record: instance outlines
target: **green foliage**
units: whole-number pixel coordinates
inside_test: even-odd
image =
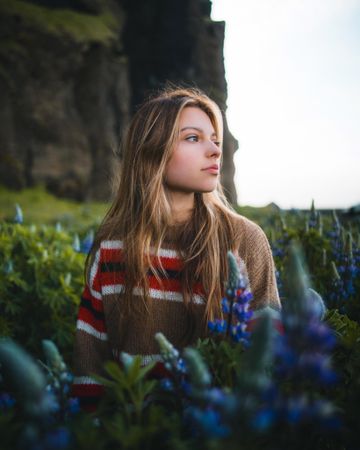
[[[327,323],[333,328],[337,335],[338,339],[338,344],[333,356],[335,364],[341,374],[341,380],[342,384],[338,394],[346,392],[349,397],[354,395],[360,397],[360,327],[359,323],[351,320],[345,315],[340,314],[337,310],[332,310],[328,312],[326,319]],[[347,407],[345,403],[343,407]]]
[[[231,342],[214,336],[213,338],[207,338],[197,341],[196,349],[198,350],[206,362],[212,376],[215,385],[225,387],[230,389],[234,388],[237,379],[240,375],[242,371],[242,365],[244,349],[242,345],[235,345]]]
[[[320,386],[317,392],[312,391],[313,399],[323,397],[336,406],[343,421],[340,438],[320,433],[310,425],[303,428],[304,441],[289,427],[274,430],[274,434],[266,435],[250,430],[245,436],[246,421],[262,404],[257,395],[271,380],[274,360],[268,357],[272,354],[271,321],[266,316],[247,350],[241,345],[216,337],[199,340],[195,346],[202,358],[202,363],[192,348],[183,354],[188,363],[194,362],[193,377],[200,379],[208,369],[211,376],[196,385],[198,392],[206,391],[211,380],[211,388],[220,388],[226,397],[240,399],[240,409],[232,410],[234,435],[223,439],[208,437],[202,441],[195,438],[184,425],[183,414],[191,399],[191,394],[184,394],[178,382],[172,392],[164,392],[159,382],[151,378],[152,365],[141,367],[140,358],[122,354],[122,367],[111,361],[106,366],[106,376],[101,379],[107,390],[95,417],[83,413],[70,417],[64,413],[58,424],[71,431],[73,438],[67,450],[150,449],[196,450],[203,449],[283,449],[292,441],[291,448],[336,450],[357,448],[356,433],[360,426],[360,331],[359,318],[360,290],[358,273],[354,281],[355,291],[341,304],[342,308],[350,307],[350,315],[335,309],[328,309],[325,319],[337,336],[337,344],[332,355],[332,365],[340,378],[336,387]],[[73,218],[64,224],[69,228],[83,233],[95,220],[91,212],[84,218],[80,204],[55,200],[41,190],[23,191],[27,199],[24,203],[18,196],[5,200],[6,192],[0,190],[0,204],[5,205],[8,201],[3,218],[10,222],[15,213],[13,205],[16,201],[24,208],[25,223],[37,220],[37,225],[18,225],[3,221],[0,226],[0,335],[13,337],[36,357],[40,356],[40,343],[42,339],[51,339],[58,345],[66,360],[70,359],[78,305],[83,284],[84,255],[75,252],[72,247],[74,236],[67,231],[57,231],[54,227],[41,225],[43,220],[50,220],[53,225],[60,219],[67,206]],[[325,216],[320,225],[317,212],[313,211],[314,226],[308,226],[309,216],[295,212],[267,217],[264,221],[266,230],[275,251],[275,260],[283,284],[289,283],[293,293],[296,288],[305,288],[308,282],[326,299],[333,288],[333,266],[341,267],[341,257],[334,252],[328,232],[332,225],[331,216]],[[0,431],[4,448],[15,448],[14,443],[24,424],[12,408],[0,413]],[[300,277],[294,281],[294,273],[299,274],[299,268],[289,268],[290,246],[294,239],[301,243],[310,275],[308,281]],[[45,341],[46,359],[53,380],[60,380],[66,369],[62,359],[52,344]],[[299,392],[313,381],[309,378],[300,385],[287,380],[278,388],[285,395]],[[358,222],[347,222],[343,231],[340,254],[351,241],[347,234],[351,228],[354,238],[358,229]],[[26,367],[34,367],[26,358],[21,358],[21,371],[30,376]],[[66,408],[66,395],[57,399],[61,408]],[[33,211],[35,203],[43,205],[38,212]],[[295,316],[301,314],[301,306],[294,309]],[[199,395],[199,410],[204,399]]]
[[[329,308],[340,308],[353,320],[360,321],[360,279],[358,275],[353,276],[353,291],[349,286],[349,278],[346,272],[350,264],[358,265],[359,271],[359,243],[355,240],[360,230],[359,223],[356,217],[352,220],[348,217],[343,217],[341,223],[336,217],[338,231],[336,231],[334,215],[330,214],[322,214],[314,209],[313,213],[285,212],[273,219],[273,226],[267,230],[269,239],[273,250],[275,264],[279,273],[280,284],[286,284],[288,274],[286,270],[291,242],[295,241],[299,242],[303,251],[310,278],[310,284],[324,299]],[[341,272],[343,288],[338,290],[339,297],[336,302],[331,300],[335,287],[335,279],[334,268]],[[286,294],[280,289],[284,298]],[[338,237],[334,236],[338,232]]]
[[[12,337],[25,348],[34,354],[39,354],[39,344],[42,339],[48,338],[53,340],[67,357],[71,351],[75,328],[76,316],[83,284],[84,255],[76,253],[71,246],[72,239],[70,235],[64,232],[58,232],[52,227],[25,226],[18,224],[8,224],[2,223],[0,230],[0,335]]]
[[[151,363],[145,367],[141,367],[141,357],[131,357],[125,354],[126,362],[122,369],[116,362],[109,362],[104,365],[108,377],[95,377],[106,386],[106,393],[97,412],[97,416],[100,417],[100,427],[107,437],[103,439],[104,448],[140,449],[163,449],[168,448],[170,440],[175,444],[180,427],[180,418],[153,401],[158,385],[157,380],[147,378],[156,363]],[[99,450],[97,441],[87,448]]]
[[[52,9],[37,5],[21,0],[0,0],[0,14],[5,15],[21,17],[25,23],[49,34],[60,37],[68,36],[78,43],[97,42],[105,44],[116,38],[120,25],[118,21],[110,11],[105,11],[99,15],[95,15],[82,13],[69,9]]]
[[[333,363],[337,370],[339,375],[339,381],[335,393],[336,403],[341,410],[344,416],[346,439],[353,444],[354,438],[354,430],[359,430],[360,424],[359,403],[360,405],[360,324],[349,319],[348,316],[340,314],[337,310],[332,310],[327,313],[326,319],[327,323],[334,329],[338,338],[338,344],[333,354]]]
[[[347,316],[343,314],[341,314],[336,310],[329,310],[326,316],[326,320],[327,322],[335,332],[338,338],[339,345],[340,345],[347,349],[351,350],[355,350],[357,344],[360,346],[360,324],[352,320]]]

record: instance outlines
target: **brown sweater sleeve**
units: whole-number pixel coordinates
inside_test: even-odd
[[[100,250],[98,250],[94,261],[91,268],[89,280],[87,280],[81,297],[81,301],[79,309],[75,338],[73,360],[73,371],[75,376],[72,387],[72,395],[78,397],[81,405],[84,409],[93,410],[102,394],[103,390],[101,384],[92,377],[93,374],[104,375],[103,366],[106,360],[113,359],[109,348],[108,337],[105,322],[101,289],[99,265]]]
[[[253,308],[257,309],[269,306],[280,310],[281,306],[276,282],[275,271],[275,267],[270,246],[266,236],[262,229],[255,223],[245,218],[241,217],[239,239],[239,255],[244,261],[249,279],[250,287],[253,297]]]

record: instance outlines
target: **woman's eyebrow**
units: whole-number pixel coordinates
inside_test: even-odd
[[[204,133],[204,131],[200,128],[193,126],[187,126],[185,127],[181,129],[180,128],[180,132],[184,131],[188,129],[191,129],[196,130],[202,133]],[[211,136],[217,136],[216,132],[213,132]]]

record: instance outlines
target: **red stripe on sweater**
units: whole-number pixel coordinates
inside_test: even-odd
[[[157,280],[155,276],[151,275],[153,276],[148,276],[149,289],[161,290],[173,292],[181,293],[181,284],[178,279],[166,278],[161,279],[161,281]],[[124,285],[125,283],[125,272],[120,271],[118,272],[104,272],[102,275],[102,281],[104,286],[117,284]],[[201,283],[197,283],[194,285],[193,292],[195,294],[202,295],[203,297],[204,294]]]
[[[102,248],[101,251],[101,255],[100,259],[102,263],[119,262],[122,260],[122,249],[106,249]]]
[[[154,266],[160,268],[162,264],[163,268],[167,270],[174,270],[179,271],[183,269],[184,268],[184,264],[182,259],[178,257],[163,257],[163,256],[158,258],[154,256],[151,260]],[[160,264],[159,262],[160,259]]]
[[[97,330],[98,332],[102,333],[106,333],[105,324],[103,320],[97,319],[93,316],[93,314],[89,310],[85,308],[80,306],[79,310],[78,319],[81,320]]]
[[[125,272],[123,271],[118,271],[116,272],[103,272],[102,275],[102,282],[104,286],[109,285],[120,284],[124,285],[125,281]]]
[[[102,301],[93,297],[87,284],[85,287],[83,291],[82,297],[87,300],[91,301],[92,307],[97,311],[102,312],[103,310],[103,305]]]
[[[71,395],[77,397],[81,398],[82,397],[99,397],[103,395],[104,391],[104,387],[103,385],[91,384],[78,384],[74,383],[72,386],[71,391]]]
[[[182,270],[184,265],[183,260],[179,257],[168,257],[162,256],[160,257],[152,256],[151,259],[153,266],[161,268],[161,264],[164,269],[171,270]],[[101,257],[100,259],[102,263],[121,262],[122,260],[122,249],[107,249],[101,248]]]

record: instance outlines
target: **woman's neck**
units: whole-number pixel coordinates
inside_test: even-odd
[[[194,205],[194,193],[177,192],[171,191],[173,192],[169,192],[169,198],[171,209],[172,214],[172,218],[171,225],[174,225],[186,222],[191,216],[193,211]]]

